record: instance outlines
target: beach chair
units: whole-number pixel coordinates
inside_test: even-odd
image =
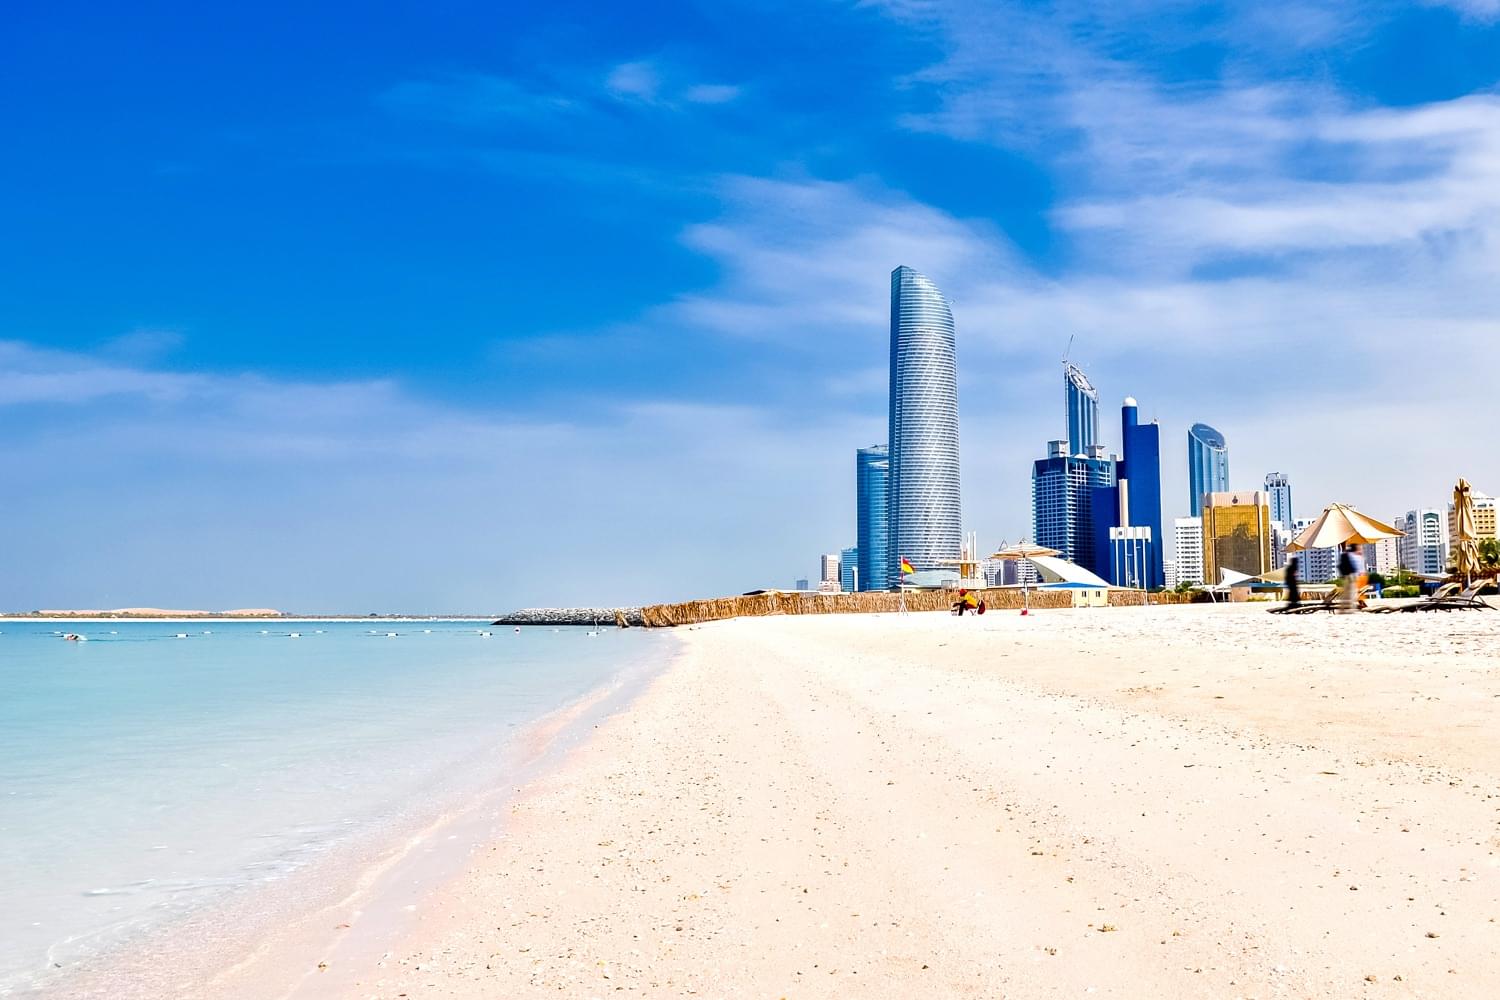
[[[1491,605],[1479,598],[1479,594],[1483,589],[1494,585],[1494,579],[1485,579],[1476,581],[1462,591],[1458,591],[1458,584],[1454,583],[1446,584],[1432,595],[1423,600],[1399,609],[1404,612],[1470,610],[1496,610]]]
[[[1450,582],[1442,585],[1430,595],[1413,604],[1398,606],[1384,606],[1368,609],[1370,613],[1385,614],[1409,611],[1422,610],[1427,603],[1454,595],[1459,590],[1459,584]]]
[[[1289,604],[1276,608],[1269,609],[1271,613],[1284,614],[1308,614],[1324,611],[1331,611],[1336,610],[1340,591],[1336,588],[1325,591],[1304,592],[1314,599],[1302,601],[1296,605]]]
[[[1342,607],[1342,589],[1335,587],[1315,601],[1306,602],[1293,606],[1289,605],[1279,609],[1271,609],[1279,613],[1298,614],[1312,614],[1322,612],[1337,613]],[[1366,599],[1373,588],[1367,585],[1359,588],[1356,603],[1357,610],[1366,610]]]

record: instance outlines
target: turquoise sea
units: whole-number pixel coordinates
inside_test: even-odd
[[[537,719],[606,688],[639,682],[670,649],[664,637],[631,631],[491,627],[481,622],[116,622],[0,622],[0,996],[21,995],[195,910],[288,878],[344,845],[429,819],[468,795],[514,776],[520,757],[514,738]],[[64,641],[63,630],[80,633],[87,641]]]

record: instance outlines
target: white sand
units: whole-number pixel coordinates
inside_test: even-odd
[[[1280,618],[1243,606],[1005,614],[783,618],[726,622],[685,631],[687,654],[644,695],[515,806],[510,832],[454,883],[425,900],[407,944],[377,964],[329,963],[307,995],[363,997],[699,996],[714,997],[1500,997],[1500,740],[1500,613]]]

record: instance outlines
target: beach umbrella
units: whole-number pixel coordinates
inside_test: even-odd
[[[1060,550],[1053,549],[1048,547],[1023,541],[1014,545],[1003,547],[998,551],[992,554],[989,558],[996,559],[1027,560],[1038,557],[1047,557],[1061,555]],[[1025,580],[1023,580],[1023,615],[1029,614],[1029,589]]]
[[[1029,559],[1036,557],[1047,557],[1061,555],[1060,550],[1026,542],[1021,542],[1014,545],[1007,546],[989,556],[993,559],[1010,559],[1014,560]]]
[[[1268,583],[1279,583],[1284,584],[1286,579],[1286,569],[1283,565],[1283,567],[1271,570],[1253,578],[1255,580]]]
[[[1368,517],[1348,505],[1335,503],[1326,508],[1320,517],[1287,546],[1288,551],[1297,551],[1338,546],[1346,543],[1369,544],[1385,539],[1401,537],[1405,532]]]
[[[1453,540],[1455,560],[1455,574],[1462,578],[1466,588],[1478,572],[1479,560],[1477,535],[1471,485],[1460,477],[1454,490],[1453,503],[1455,518],[1455,536]]]

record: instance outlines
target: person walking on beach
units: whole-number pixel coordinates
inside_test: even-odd
[[[1287,594],[1288,607],[1297,607],[1300,603],[1300,593],[1298,575],[1298,556],[1292,555],[1288,559],[1285,569],[1285,587]]]
[[[1352,543],[1346,543],[1341,546],[1341,550],[1338,560],[1338,569],[1341,579],[1342,588],[1340,613],[1356,613],[1359,609],[1359,581],[1363,561]]]

